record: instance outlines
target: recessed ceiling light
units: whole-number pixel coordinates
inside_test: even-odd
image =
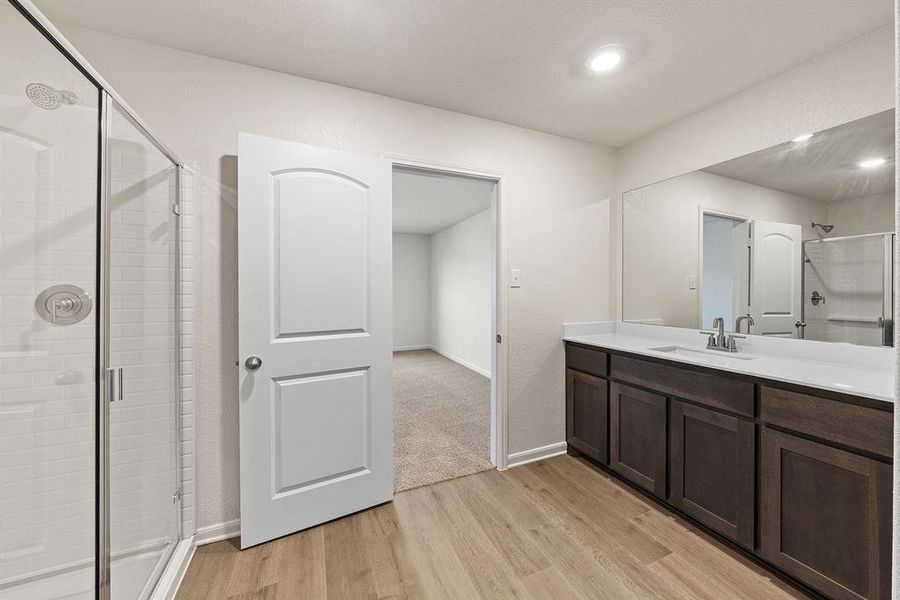
[[[864,160],[858,163],[858,167],[867,169],[878,167],[886,163],[886,159],[879,157],[875,157]]]
[[[810,133],[806,133],[798,135],[790,141],[797,143],[802,143],[807,141],[814,135]]]
[[[621,50],[617,48],[608,48],[601,51],[592,58],[589,64],[590,69],[595,72],[607,72],[613,70],[621,63],[623,54]]]

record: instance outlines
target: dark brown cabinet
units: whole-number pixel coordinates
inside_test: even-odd
[[[760,420],[783,430],[792,430],[839,446],[856,449],[862,452],[879,455],[889,461],[893,451],[893,415],[891,410],[859,405],[760,385]]]
[[[566,369],[566,438],[567,444],[582,453],[604,464],[608,464],[608,384],[607,380],[571,369]]]
[[[754,543],[754,498],[755,426],[753,422],[676,400],[671,400],[669,433],[670,437],[669,468],[670,486],[669,503],[714,530],[752,551]]]
[[[761,433],[760,494],[760,553],[766,560],[834,600],[852,599],[886,600],[890,597],[891,525],[891,468],[889,464],[814,441],[765,427]]]
[[[769,566],[833,600],[886,600],[890,599],[893,426],[893,405],[837,394],[663,360],[652,360],[611,349],[566,343],[566,430],[568,447],[601,463],[617,476],[645,490],[724,539],[764,560]]]
[[[610,468],[639,486],[662,498],[666,497],[666,397],[611,381],[610,386]]]
[[[709,407],[743,415],[752,418],[754,414],[754,383],[698,371],[682,366],[668,365],[612,354],[610,371],[615,379],[640,387],[649,388],[666,396],[687,399]]]
[[[606,377],[608,374],[608,355],[604,352],[589,348],[573,345],[568,345],[566,349],[566,367],[585,373],[599,377]]]

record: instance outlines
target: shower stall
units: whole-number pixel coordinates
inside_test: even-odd
[[[843,342],[873,346],[893,346],[893,265],[894,233],[877,233],[803,241],[803,303],[802,334],[807,339],[834,342]]]
[[[46,598],[150,598],[181,537],[180,429],[179,228],[181,164],[149,134],[120,99],[28,3],[3,0],[0,6],[0,383],[0,598],[36,600]]]

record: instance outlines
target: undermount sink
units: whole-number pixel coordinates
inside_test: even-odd
[[[647,349],[653,351],[693,358],[722,359],[753,360],[757,357],[745,355],[738,353],[731,353],[720,351],[676,345],[670,345],[668,346],[652,347]]]

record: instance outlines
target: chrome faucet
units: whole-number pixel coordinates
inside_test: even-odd
[[[728,352],[738,352],[736,338],[745,338],[746,336],[735,334],[730,334],[726,335],[724,329],[724,318],[720,317],[716,317],[713,321],[713,326],[717,331],[713,332],[701,330],[701,334],[708,336],[707,345],[707,349]],[[738,321],[745,318],[749,320],[752,325],[752,318],[748,315],[745,317],[740,317]]]
[[[716,317],[713,321],[713,328],[718,330],[716,337],[716,345],[720,348],[724,347],[726,342],[724,330],[724,317]]]
[[[743,321],[748,321],[748,329],[747,333],[750,334],[750,327],[754,326],[755,324],[754,320],[750,314],[745,314],[747,315],[742,315],[736,318],[734,331],[737,333],[741,333],[741,325]]]

